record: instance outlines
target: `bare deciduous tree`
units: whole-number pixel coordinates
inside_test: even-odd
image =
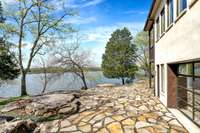
[[[17,41],[16,46],[18,50],[16,59],[20,67],[21,73],[21,95],[27,95],[26,86],[26,76],[28,72],[29,71],[33,60],[35,56],[39,53],[42,48],[50,44],[50,43],[53,39],[51,38],[56,35],[57,32],[61,33],[62,32],[70,32],[71,30],[68,25],[64,23],[64,19],[68,16],[74,15],[75,14],[74,10],[70,9],[66,9],[64,6],[65,4],[61,2],[64,0],[55,1],[57,0],[16,0],[15,4],[11,5],[10,4],[8,10],[5,14],[6,19],[7,17],[7,23],[11,28],[4,28],[7,29],[7,33],[12,34],[12,39],[14,38],[15,41]],[[29,47],[29,54],[26,50],[25,52],[25,47],[24,42],[28,42],[27,41],[30,43],[28,47]]]
[[[146,32],[139,32],[136,36],[134,42],[136,44],[138,51],[137,49],[138,54],[137,55],[137,59],[139,63],[140,68],[145,72],[145,76],[146,76],[150,75],[151,69],[150,70],[149,59],[149,42],[148,33]]]
[[[91,67],[92,63],[91,59],[91,55],[90,51],[86,51],[80,48],[79,39],[76,39],[76,42],[74,44],[70,45],[62,45],[56,49],[55,55],[57,59],[57,63],[60,67],[64,67],[68,69],[81,79],[83,83],[84,87],[81,89],[88,89],[88,86],[87,86],[85,73],[87,68],[90,67]]]
[[[47,86],[49,83],[51,81],[57,76],[53,74],[48,74],[47,70],[49,66],[49,64],[45,61],[43,57],[41,57],[40,60],[39,64],[41,65],[42,72],[40,76],[40,78],[42,82],[43,86],[42,91],[41,93],[45,93]]]

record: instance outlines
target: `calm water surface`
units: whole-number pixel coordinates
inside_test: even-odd
[[[68,90],[80,90],[81,87],[83,87],[82,81],[73,74],[71,73],[65,73],[65,74],[58,76],[54,76],[52,80],[48,83],[47,87],[46,92],[49,92],[63,90],[67,91]],[[36,95],[41,93],[43,86],[43,75],[41,74],[28,74],[27,77],[27,88],[28,94],[32,95]],[[102,72],[98,71],[100,72],[88,72],[86,75],[88,87],[90,88],[94,87],[98,84],[107,83],[120,84],[121,82],[121,80],[117,79],[109,79],[103,76]],[[10,81],[0,86],[0,97],[9,97],[20,96],[20,76],[19,78],[12,81]]]

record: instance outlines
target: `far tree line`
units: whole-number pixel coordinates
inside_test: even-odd
[[[91,56],[89,51],[84,51],[80,46],[80,38],[77,34],[77,30],[70,25],[63,22],[66,17],[77,15],[77,11],[71,8],[65,8],[63,0],[63,9],[59,9],[59,15],[55,15],[57,7],[49,0],[42,1],[40,0],[33,1],[25,0],[19,0],[16,5],[9,7],[10,10],[3,14],[3,9],[0,1],[0,67],[0,81],[12,80],[21,75],[21,95],[27,95],[26,80],[26,76],[31,70],[32,62],[40,57],[44,57],[47,53],[54,58],[51,64],[54,64],[54,68],[61,68],[71,70],[75,70],[73,73],[83,81],[83,89],[88,89],[85,76],[86,68],[92,68],[92,63]],[[102,58],[102,65],[101,67],[104,75],[109,78],[116,78],[121,79],[123,84],[134,79],[137,71],[141,68],[147,76],[150,73],[148,61],[148,34],[144,32],[139,32],[134,38],[131,34],[127,27],[122,29],[118,29],[112,33],[111,37],[107,43],[105,53]],[[50,67],[44,58],[41,64],[41,69],[44,74],[45,72],[45,87],[49,78],[47,74]],[[27,39],[31,42],[29,51],[25,51],[26,44],[25,43]],[[68,45],[66,38],[69,39],[67,35],[72,36],[70,35],[76,36],[70,39],[74,41]],[[12,43],[12,38],[15,38],[16,42]],[[9,20],[5,20],[8,16]],[[59,45],[55,45],[59,42]],[[26,64],[25,61],[25,56],[26,58]]]
[[[46,66],[46,72],[49,73],[57,73],[70,72],[77,71],[75,70],[71,70],[68,68],[62,67],[58,67]],[[44,66],[41,65],[41,67],[35,67],[30,69],[29,74],[40,74],[44,73],[44,69],[43,71]],[[84,68],[84,71],[101,71],[103,70],[99,67],[87,67],[89,68]]]

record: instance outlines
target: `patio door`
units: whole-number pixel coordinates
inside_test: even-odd
[[[178,78],[177,97],[177,105],[178,109],[182,112],[195,123],[199,126],[200,126],[200,62],[193,62],[189,63],[179,64],[178,71]]]

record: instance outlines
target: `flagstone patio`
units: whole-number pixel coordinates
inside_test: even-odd
[[[186,133],[188,132],[177,120],[160,102],[157,98],[153,96],[153,91],[146,86],[145,86],[143,81],[132,86],[110,87],[101,87],[94,89],[92,89],[82,92],[80,98],[81,104],[80,109],[80,113],[72,115],[68,118],[56,120],[48,122],[42,123],[36,128],[35,132],[54,132],[85,133],[146,133]]]

